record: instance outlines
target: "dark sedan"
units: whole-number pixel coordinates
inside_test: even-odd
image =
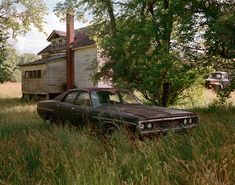
[[[142,104],[140,100],[127,90],[124,90],[112,88],[87,88],[83,89],[76,89],[70,90],[60,95],[54,99],[39,102],[37,108],[38,113],[43,119],[48,120],[52,123],[57,124],[62,124],[69,122],[76,126],[88,126],[99,130],[106,134],[111,134],[116,129],[125,128],[129,132],[140,135],[159,133],[165,133],[170,130],[177,131],[181,131],[193,128],[197,126],[198,120],[197,114],[190,112],[176,109],[172,109],[155,106],[149,106]]]

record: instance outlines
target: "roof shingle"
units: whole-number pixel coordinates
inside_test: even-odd
[[[40,59],[33,62],[31,62],[23,64],[22,64],[17,65],[21,67],[25,66],[29,66],[36,65],[44,64],[54,61],[61,59],[65,59],[65,54],[59,54],[57,55],[45,58]]]

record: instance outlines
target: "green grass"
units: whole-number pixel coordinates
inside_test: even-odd
[[[131,184],[135,185],[150,184],[159,184],[163,185],[178,184],[186,185],[191,184],[196,184],[200,185],[204,184],[219,185],[235,184],[235,107],[222,107],[220,108],[212,106],[205,108],[196,108],[192,111],[198,112],[200,116],[200,125],[189,134],[170,133],[163,137],[141,140],[129,140],[125,134],[116,134],[112,140],[105,142],[84,130],[79,131],[67,128],[51,127],[40,119],[36,112],[36,105],[33,103],[21,102],[18,98],[0,99],[0,184],[51,184],[71,185],[78,184],[100,184],[104,185],[117,184]]]

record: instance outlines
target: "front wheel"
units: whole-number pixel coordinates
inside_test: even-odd
[[[110,137],[116,132],[120,131],[120,129],[116,126],[111,124],[107,124],[103,126],[102,129],[102,134],[104,134],[106,136]]]
[[[111,136],[117,129],[117,127],[113,126],[109,126],[111,127],[106,128],[105,133],[105,135]]]

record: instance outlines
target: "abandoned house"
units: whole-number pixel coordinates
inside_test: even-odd
[[[19,65],[21,69],[22,73],[22,96],[29,98],[45,98],[49,99],[54,97],[67,89],[70,89],[76,87],[81,88],[86,87],[109,86],[108,83],[102,82],[96,83],[96,84],[92,81],[91,77],[95,69],[91,70],[91,66],[98,63],[97,56],[98,50],[95,41],[89,38],[88,33],[87,35],[88,29],[84,28],[74,30],[74,20],[72,15],[67,14],[66,28],[66,32],[54,30],[49,36],[46,40],[51,43],[48,46],[38,53],[38,55],[41,55],[41,59],[28,63]]]

